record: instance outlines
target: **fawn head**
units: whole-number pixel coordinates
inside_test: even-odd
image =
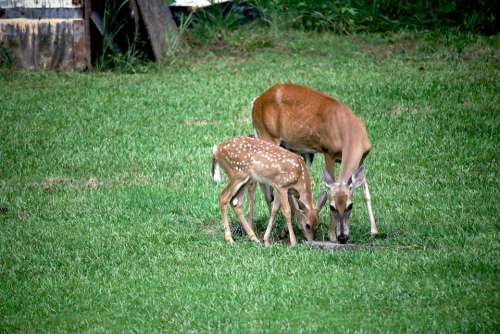
[[[291,197],[293,205],[295,209],[295,214],[303,235],[307,241],[313,241],[314,239],[315,233],[319,226],[319,213],[321,209],[325,203],[327,199],[327,192],[322,192],[318,198],[314,207],[308,209],[304,203],[299,199],[292,195]]]

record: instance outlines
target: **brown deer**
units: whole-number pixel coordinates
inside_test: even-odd
[[[224,170],[229,179],[229,183],[220,194],[219,201],[225,233],[225,239],[230,243],[234,243],[228,219],[228,204],[231,204],[249,239],[258,242],[252,224],[247,221],[241,209],[244,193],[250,188],[255,189],[256,182],[263,183],[274,188],[277,194],[271,206],[270,218],[264,236],[265,245],[269,245],[276,213],[281,208],[285,217],[291,245],[295,245],[297,241],[292,227],[291,210],[288,200],[288,193],[292,194],[291,198],[297,212],[297,216],[301,230],[305,238],[310,241],[314,239],[314,233],[319,224],[319,211],[326,201],[327,197],[326,192],[321,195],[316,206],[313,206],[311,181],[304,160],[299,156],[274,144],[253,137],[236,137],[213,147],[212,176],[217,183],[221,181],[220,168]]]
[[[370,151],[372,147],[363,121],[354,114],[351,109],[340,102],[318,91],[297,84],[276,84],[254,100],[252,112],[253,125],[257,136],[262,139],[282,146],[305,157],[311,163],[315,153],[323,153],[325,161],[324,182],[330,190],[329,194],[331,217],[328,236],[331,241],[347,242],[349,234],[349,223],[352,206],[352,192],[357,187],[362,186],[370,221],[372,238],[378,233],[372,209],[369,189],[364,174],[363,161]],[[341,162],[339,179],[335,181],[335,162]],[[248,201],[253,202],[254,194],[250,188]],[[266,198],[268,202],[271,197],[268,187]]]

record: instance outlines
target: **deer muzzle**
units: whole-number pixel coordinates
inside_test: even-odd
[[[347,243],[349,236],[349,232],[348,219],[346,216],[340,215],[337,216],[332,214],[332,218],[336,223],[336,235],[337,241],[342,244],[343,244]]]

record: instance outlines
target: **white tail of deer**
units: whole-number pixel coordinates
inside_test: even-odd
[[[252,224],[248,222],[243,214],[241,206],[244,194],[250,188],[255,189],[256,182],[264,183],[274,188],[277,194],[272,204],[268,225],[264,237],[264,241],[266,245],[270,244],[271,234],[276,214],[281,207],[285,217],[287,226],[290,232],[290,244],[295,245],[297,241],[292,227],[290,206],[288,202],[288,195],[289,191],[298,195],[298,199],[292,195],[294,205],[298,211],[298,219],[302,232],[307,240],[313,240],[315,231],[319,224],[318,212],[326,200],[326,192],[321,195],[316,206],[313,206],[311,186],[311,182],[303,159],[299,156],[278,146],[262,140],[250,137],[236,137],[214,147],[212,166],[212,175],[215,181],[217,168],[223,168],[229,179],[229,183],[221,193],[219,197],[219,201],[225,233],[225,238],[228,242],[233,243],[232,235],[228,218],[228,205],[231,204],[247,235],[252,241],[260,242],[254,232]]]
[[[364,123],[346,106],[340,102],[320,92],[303,86],[292,84],[277,84],[266,91],[255,100],[252,111],[252,119],[255,130],[259,138],[285,147],[312,160],[312,153],[323,153],[325,160],[325,183],[329,187],[331,215],[331,221],[328,234],[330,241],[338,240],[343,243],[347,242],[349,231],[348,225],[352,206],[352,192],[356,187],[363,186],[364,195],[369,215],[372,238],[378,233],[373,213],[368,185],[364,176],[364,171],[361,167],[363,161],[372,148]],[[335,162],[340,162],[340,173],[337,183],[335,179]]]

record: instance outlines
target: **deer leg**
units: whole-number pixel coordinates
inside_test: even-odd
[[[291,246],[295,246],[297,243],[297,241],[293,230],[291,214],[291,209],[288,200],[288,194],[286,189],[284,190],[280,190],[279,193],[279,197],[281,204],[282,211],[285,217],[288,230],[289,233],[290,243]]]
[[[260,182],[260,187],[264,195],[265,200],[268,207],[269,211],[271,210],[271,206],[274,199],[273,190],[271,186],[261,183]]]
[[[221,210],[222,218],[222,222],[224,226],[225,240],[230,243],[234,243],[228,217],[228,205],[233,195],[234,189],[237,184],[236,182],[231,181],[224,189],[219,196],[219,205]]]
[[[330,155],[326,154],[324,155],[325,161],[325,168],[329,173],[332,179],[335,181],[335,166],[336,162],[335,159]],[[328,239],[333,242],[337,242],[336,233],[336,227],[337,223],[335,219],[331,213],[330,216],[330,222],[328,230]]]
[[[363,191],[364,197],[368,211],[369,218],[370,222],[370,232],[371,238],[375,238],[375,237],[378,233],[377,227],[376,225],[372,207],[371,202],[371,197],[366,179],[365,178],[365,182],[363,184]]]
[[[332,242],[337,242],[336,233],[336,223],[333,217],[332,216],[328,231],[328,239]]]
[[[248,191],[247,195],[248,203],[248,215],[247,219],[253,229],[255,230],[254,219],[255,199],[255,193],[257,184],[255,181],[251,181],[248,186]]]
[[[264,236],[264,242],[267,247],[271,244],[270,241],[271,234],[275,220],[275,217],[280,207],[280,202],[279,198],[275,198],[275,199],[272,206],[269,220]]]
[[[260,242],[256,236],[252,228],[247,221],[243,213],[242,207],[243,199],[244,194],[249,185],[253,181],[247,181],[250,179],[246,178],[245,180],[240,180],[240,182],[235,182],[235,185],[232,190],[233,196],[231,200],[231,204],[247,235],[249,239],[256,242]]]
[[[239,202],[241,206],[243,202],[243,198],[252,181],[250,181],[245,184],[239,188],[239,189],[236,193],[232,198],[231,200],[231,204],[234,208]],[[243,235],[243,234],[245,230],[242,224],[240,223],[233,229],[233,233],[239,234]]]
[[[291,210],[292,220],[296,217],[295,210],[294,205],[293,207],[291,200],[292,202],[291,196],[294,196],[290,194],[288,194],[288,202],[290,206]],[[288,228],[286,224],[285,224],[282,229],[280,236],[281,239],[285,239],[287,237],[288,233]]]
[[[242,224],[249,239],[258,243],[260,243],[259,239],[256,236],[251,226],[246,219],[243,213],[243,211],[241,207],[241,202],[237,202],[233,207],[234,210],[238,218]]]

